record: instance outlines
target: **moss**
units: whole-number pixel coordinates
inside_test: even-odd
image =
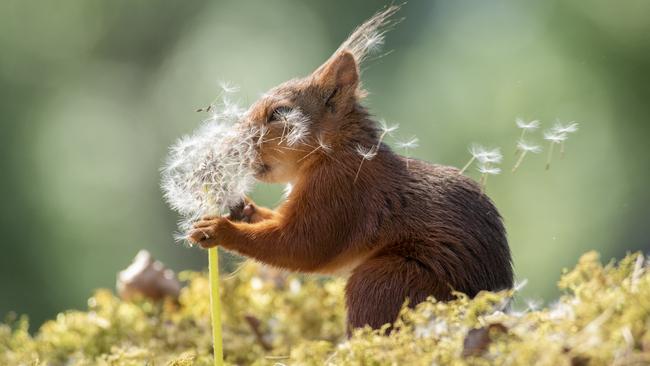
[[[649,364],[650,357],[650,273],[645,266],[643,257],[635,254],[603,266],[595,252],[584,254],[574,269],[563,274],[558,284],[564,293],[553,305],[540,310],[506,311],[512,292],[482,293],[472,300],[461,294],[448,304],[431,300],[417,306],[415,310],[404,309],[389,337],[382,330],[359,329],[348,341],[344,335],[343,281],[272,274],[254,263],[249,263],[222,282],[225,355],[229,364],[254,365],[389,365],[488,365],[497,364],[520,365],[570,365]],[[45,323],[34,336],[30,335],[26,318],[7,319],[0,327],[0,365],[211,365],[208,283],[204,273],[183,273],[189,285],[183,289],[178,303],[123,302],[107,290],[98,290],[89,301],[87,311],[68,311]]]

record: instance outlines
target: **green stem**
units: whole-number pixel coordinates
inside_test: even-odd
[[[209,272],[210,294],[211,309],[212,329],[214,356],[214,366],[224,366],[223,357],[222,330],[221,317],[221,305],[219,291],[219,272],[218,251],[218,247],[213,247],[208,250],[209,256]]]
[[[525,135],[526,130],[524,129],[522,129],[522,132],[519,138],[519,141],[523,141],[523,139]],[[517,154],[520,150],[518,146],[517,146],[515,150],[515,157]]]
[[[513,168],[512,170],[513,174],[518,168],[522,162],[527,152],[526,150],[523,150],[519,158]]]
[[[549,152],[546,165],[546,170],[549,170],[550,168],[551,161],[553,152],[553,149],[555,144],[552,140],[550,143],[549,150]]]
[[[475,159],[474,155],[465,166],[460,170],[458,174],[460,175],[464,173],[467,169],[472,164]]]

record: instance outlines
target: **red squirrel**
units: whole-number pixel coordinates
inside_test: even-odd
[[[292,188],[285,201],[274,210],[257,206],[249,199],[240,214],[242,222],[226,216],[205,217],[194,224],[189,240],[205,248],[218,246],[272,266],[294,271],[327,274],[346,274],[348,278],[345,293],[349,331],[367,325],[375,329],[395,321],[401,307],[407,299],[412,307],[430,296],[443,301],[451,299],[453,290],[473,296],[482,290],[500,290],[513,287],[513,275],[510,252],[501,216],[490,199],[475,181],[459,173],[458,169],[400,156],[381,141],[380,127],[361,103],[365,93],[360,84],[359,66],[374,41],[380,41],[385,27],[398,7],[392,6],[377,14],[357,29],[325,63],[308,76],[288,81],[272,89],[251,106],[242,122],[266,130],[264,141],[259,145],[260,167],[255,178],[265,182],[289,183]],[[284,115],[299,110],[306,127],[305,138],[291,145],[285,137],[287,125],[280,122]],[[373,157],[359,155],[360,147],[371,153]]]

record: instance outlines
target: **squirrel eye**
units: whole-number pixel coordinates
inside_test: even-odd
[[[286,118],[286,115],[290,113],[292,110],[292,108],[288,106],[281,106],[276,108],[275,108],[271,114],[269,114],[268,121],[269,122],[280,121]]]

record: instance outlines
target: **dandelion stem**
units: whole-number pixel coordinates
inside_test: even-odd
[[[560,157],[561,159],[564,158],[565,150],[565,141],[562,141],[560,145]]]
[[[477,157],[473,156],[472,157],[464,167],[460,170],[458,174],[461,175],[469,168],[476,158]]]
[[[555,145],[555,142],[551,141],[550,144],[549,149],[549,153],[547,158],[546,169],[547,171],[548,169],[549,171],[552,158],[554,145]]]
[[[362,166],[363,164],[363,163],[366,159],[362,157],[361,163],[360,164],[357,170],[353,183],[356,183],[357,180]]]
[[[522,129],[522,131],[519,138],[519,141],[523,141],[526,131],[526,129]],[[515,156],[521,151],[518,145],[515,150],[514,156],[515,154]]]
[[[527,151],[525,150],[521,150],[521,153],[516,163],[512,169],[513,174],[517,169],[518,169],[524,158],[527,153]]]
[[[487,183],[487,179],[488,175],[487,173],[483,173],[481,176],[480,181],[481,191],[484,191]]]
[[[212,329],[214,356],[214,366],[223,366],[223,351],[222,336],[221,313],[221,305],[219,291],[219,274],[218,251],[218,247],[213,247],[208,250],[209,262],[209,272],[210,294]]]
[[[408,171],[409,168],[409,153],[408,148],[405,149],[406,159],[406,167]]]

